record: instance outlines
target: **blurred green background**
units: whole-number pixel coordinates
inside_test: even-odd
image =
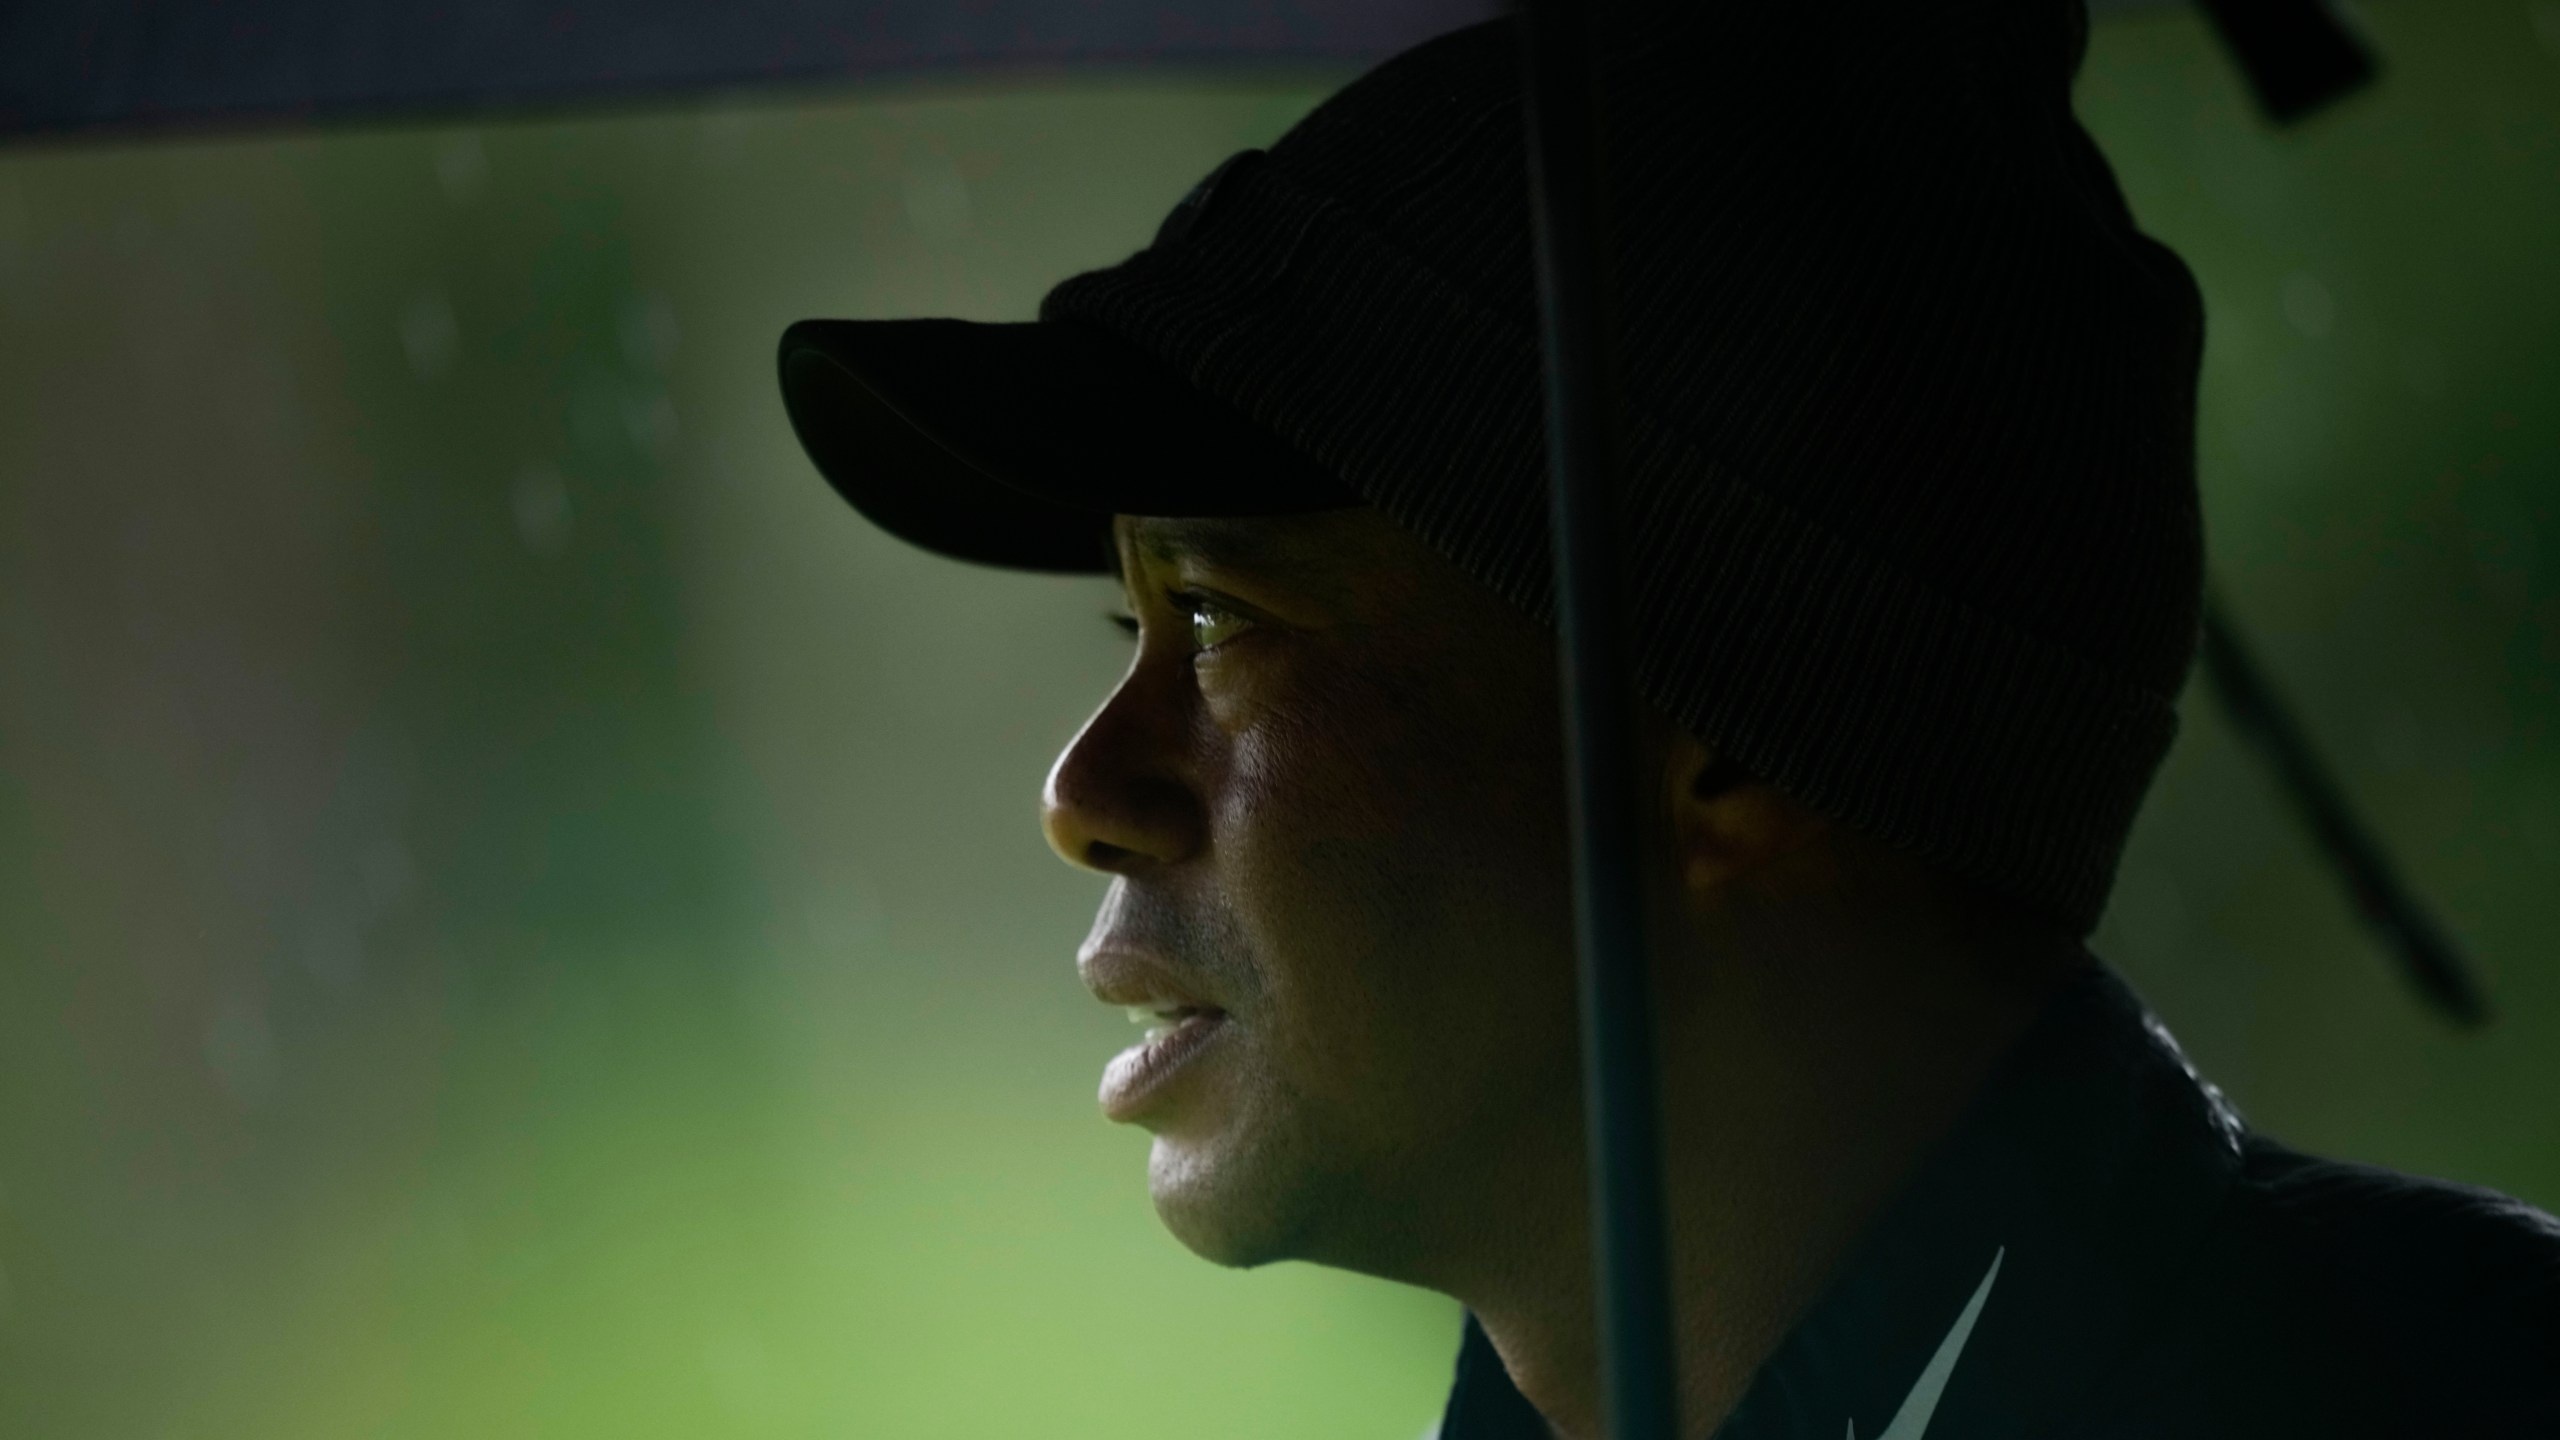
[[[770,380],[777,332],[804,314],[1025,317],[1055,277],[1123,255],[1217,158],[1276,135],[1340,75],[1037,77],[579,117],[0,151],[0,1435],[158,1440],[485,1437],[1413,1436],[1437,1412],[1456,1316],[1434,1297],[1297,1266],[1238,1276],[1196,1263],[1157,1230],[1143,1196],[1143,1138],[1104,1126],[1089,1097],[1126,1025],[1083,995],[1070,964],[1099,887],[1049,858],[1031,822],[1041,772],[1122,660],[1099,585],[976,572],[901,551],[844,513],[795,450]],[[2560,1201],[2560,962],[2547,952],[2560,804],[2560,2],[2375,0],[2364,15],[2390,66],[2384,87],[2292,134],[2265,131],[2199,20],[2174,11],[2104,21],[2080,94],[2144,221],[2188,255],[2210,298],[2203,471],[2218,582],[2364,806],[2486,972],[2503,1017],[2486,1035],[2452,1036],[2419,1013],[2200,693],[2099,939],[2256,1121],[2295,1143]]]

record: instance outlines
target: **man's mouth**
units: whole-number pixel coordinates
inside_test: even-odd
[[[1125,1123],[1138,1119],[1173,1082],[1176,1076],[1224,1031],[1228,1016],[1221,1009],[1192,1003],[1168,1001],[1125,1006],[1129,1019],[1144,1030],[1139,1042],[1111,1059],[1102,1077],[1099,1098],[1104,1114],[1113,1121]]]

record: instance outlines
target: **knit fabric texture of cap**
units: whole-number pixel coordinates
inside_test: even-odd
[[[1865,0],[1865,4],[1650,7],[1612,32],[1601,66],[1620,350],[1628,572],[1643,693],[1739,764],[1849,825],[1922,854],[2084,933],[2096,923],[2139,800],[2169,745],[2197,630],[2203,565],[2192,433],[2203,309],[2185,266],[2137,229],[2109,169],[2069,108],[2087,25],[2078,0]],[[1504,20],[1453,33],[1389,61],[1320,106],[1264,154],[1231,161],[1146,251],[1054,289],[1042,318],[1099,326],[1133,342],[1312,459],[1496,592],[1543,618],[1551,613],[1539,353],[1516,34]]]

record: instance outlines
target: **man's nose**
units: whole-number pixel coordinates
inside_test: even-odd
[[[1205,819],[1199,796],[1185,780],[1173,749],[1180,726],[1165,717],[1147,715],[1144,690],[1125,683],[1060,754],[1043,786],[1042,825],[1050,847],[1071,864],[1105,873],[1126,874],[1183,860],[1200,850],[1205,838]]]

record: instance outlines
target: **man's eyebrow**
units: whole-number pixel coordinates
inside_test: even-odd
[[[1149,518],[1134,519],[1129,528],[1137,548],[1149,559],[1168,564],[1191,558],[1217,567],[1280,575],[1299,573],[1307,568],[1303,558],[1292,554],[1293,546],[1265,520],[1222,518]]]
[[[1301,619],[1318,613],[1345,614],[1359,607],[1359,588],[1348,571],[1339,527],[1323,523],[1322,518],[1282,515],[1190,518],[1125,517],[1115,525],[1115,537],[1126,544],[1125,558],[1139,558],[1150,570],[1173,571],[1188,563],[1232,578],[1255,600],[1319,608],[1295,610]],[[1125,592],[1133,579],[1122,568],[1122,584]]]

